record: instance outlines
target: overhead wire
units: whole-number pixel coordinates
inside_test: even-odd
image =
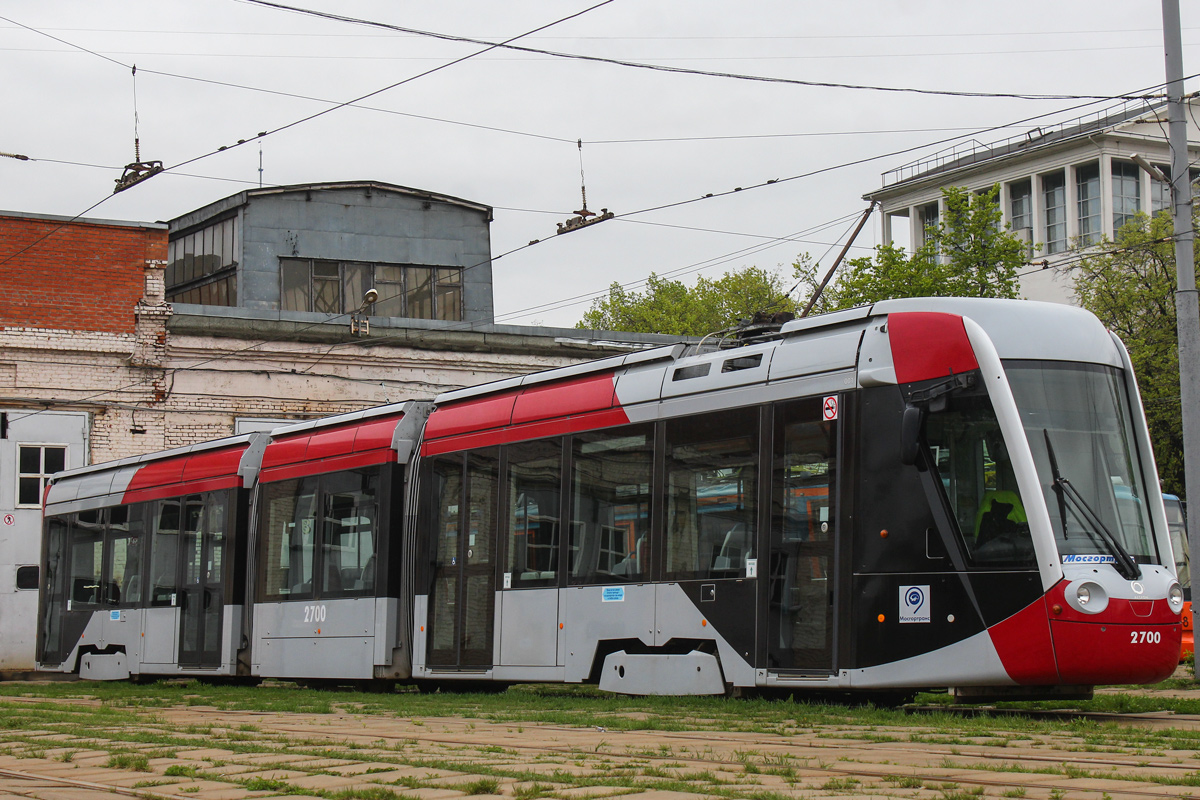
[[[165,169],[168,171],[192,163],[242,145],[248,142],[281,132],[311,121],[340,109],[362,101],[428,76],[498,48],[512,46],[511,43],[533,33],[550,28],[576,18],[610,4],[616,0],[599,0],[601,1],[584,9],[539,26],[529,31],[511,37],[503,42],[495,43],[481,43],[484,48],[365,94],[263,132],[249,139],[239,140],[236,144],[220,147],[208,153],[188,159]],[[245,2],[256,2],[256,0],[241,0]]]
[[[289,5],[269,0],[239,0],[245,3],[326,19],[396,31],[448,41],[480,45],[565,59],[586,61],[654,71],[722,78],[745,81],[786,84],[812,87],[959,97],[996,98],[1035,100],[1092,100],[1143,99],[1133,95],[1089,95],[1060,93],[976,92],[817,81],[694,69],[573,53],[567,53],[505,43],[493,43],[483,39],[429,31]]]
[[[670,204],[662,205],[627,213],[618,217],[620,218],[699,201],[721,196],[726,196],[746,190],[763,187],[786,181],[794,180],[834,169],[842,168],[934,146],[965,137],[960,137],[951,138],[917,147],[908,148],[867,158],[852,161],[784,179],[774,179],[750,186],[745,189],[739,188],[725,192],[708,194],[702,197]],[[670,271],[676,274],[684,274],[688,271],[697,271],[708,266],[714,266],[713,262],[726,263],[718,259],[725,258],[732,259],[744,254],[748,251],[755,251],[765,245],[759,244],[744,249],[728,256],[710,259],[676,270]],[[977,131],[972,135],[977,135],[1001,128],[1032,121],[1048,116],[1065,113],[1095,104],[1101,101],[1092,101],[1053,112],[1034,116],[1003,126],[995,126]],[[545,240],[535,239],[525,245],[521,245],[477,263],[463,268],[463,272],[473,268],[477,268],[486,264],[492,264],[497,260],[535,246]],[[504,315],[498,315],[501,319],[508,318],[541,310],[554,310],[543,305],[537,306]],[[282,340],[282,336],[274,339],[269,339],[232,352],[235,354],[258,347],[271,342]],[[302,330],[331,322],[350,315],[346,314],[337,315],[321,323],[314,323],[292,332],[293,334]],[[480,323],[470,322],[452,327],[451,330],[472,330]],[[383,341],[406,337],[381,337]],[[381,338],[371,339],[373,344],[380,344]],[[354,341],[347,341],[344,345],[357,343]],[[95,396],[102,396],[111,392],[103,392]],[[134,385],[144,385],[145,381]],[[579,298],[570,298],[574,300]]]
[[[919,146],[876,156],[870,158],[860,159],[831,167],[829,167],[781,179],[773,179],[744,188],[740,187],[726,192],[708,194],[702,197],[670,204],[657,206],[627,213],[621,216],[626,217],[634,215],[676,206],[711,198],[719,196],[726,196],[734,193],[787,181],[794,180],[805,177],[836,169],[863,163],[874,160],[930,147],[958,139],[963,138],[959,136],[946,139],[939,142]],[[345,107],[366,98],[395,87],[407,82],[431,73],[437,70],[431,70],[421,74],[397,83],[363,96],[355,100],[342,103],[334,107],[296,121],[262,134],[254,138],[259,138],[302,123],[314,118],[330,112],[339,108]],[[1100,101],[1133,96],[1122,95],[1117,96],[1106,96],[1102,97],[1096,96],[1080,96],[1072,99],[1086,99],[1091,98],[1092,102],[1086,103],[1066,109],[1026,118],[1025,120],[1002,126],[995,126],[978,131],[975,135],[1002,128],[1038,119],[1047,116],[1063,113],[1090,105]],[[464,271],[470,268],[492,263],[497,260],[504,257],[528,248],[537,244],[543,240],[534,240],[528,244],[517,247],[495,256],[490,257],[485,261],[464,268]],[[335,320],[340,317],[348,316],[348,314],[342,314],[308,326],[304,326],[300,329],[294,330],[290,333],[293,334],[309,327],[314,327],[318,325],[324,325]],[[279,341],[280,339],[270,339],[260,342],[254,344],[233,352],[234,354],[259,347],[272,341]],[[176,169],[180,166],[209,156],[228,148],[221,148],[210,153],[189,160],[176,165],[170,169]],[[79,214],[74,219],[86,213],[108,199],[107,197],[100,201]],[[485,50],[479,51],[481,53],[504,45],[506,43],[498,44],[487,43],[488,47]],[[97,397],[119,391],[122,389],[116,389],[106,391],[93,396]],[[440,67],[440,69],[453,64],[458,63],[471,56],[467,56]],[[569,19],[591,10],[590,8],[584,11],[563,19]],[[613,0],[606,0],[604,2],[592,7],[595,8],[605,5]],[[131,386],[138,386],[143,385],[149,381],[141,381]],[[700,263],[705,264],[709,264],[717,259],[710,259]],[[468,331],[478,323],[470,323],[467,327]],[[208,362],[201,362],[190,366],[194,368]],[[262,4],[261,0],[249,0],[247,1]],[[222,355],[209,360],[211,361],[227,356]],[[545,26],[535,30],[542,30],[550,26]],[[5,261],[9,260],[17,254],[8,257]],[[238,143],[241,144],[249,140],[245,140]],[[680,273],[683,269],[674,271]],[[510,42],[519,37],[508,40]],[[755,247],[761,247],[764,245],[759,245]],[[845,88],[855,88],[847,86]],[[270,6],[275,4],[266,4]],[[102,58],[108,58],[101,55]],[[745,248],[749,250],[754,248]],[[552,25],[558,23],[550,23]],[[106,59],[111,61],[113,59]]]
[[[435,73],[497,48],[501,44],[491,44],[483,49],[456,59],[366,94],[264,132],[248,139],[239,140],[235,145],[222,146],[217,149],[164,168],[161,172],[172,172],[183,166],[240,146],[251,141],[292,128],[368,98]],[[114,195],[110,194],[19,250],[0,261],[0,266],[27,251],[59,230],[110,199]],[[598,3],[521,34],[509,38],[504,45],[531,34],[579,17],[594,10],[610,4],[615,0],[602,0]],[[119,62],[83,47],[79,48],[122,66]],[[0,18],[9,21],[7,17]]]
[[[1100,29],[985,31],[973,31],[949,33],[927,32],[912,32],[889,34],[875,34],[743,35],[676,35],[668,36],[594,35],[560,36],[549,35],[528,37],[534,39],[663,41],[818,40],[850,40],[954,38],[993,37],[1013,36],[1023,38],[1046,36],[1056,37],[1107,34],[1125,37],[1134,33],[1161,34],[1161,28],[1123,28],[1119,29]],[[315,38],[386,38],[382,34],[360,33],[337,34],[325,32],[317,33],[276,31],[177,30],[114,28],[60,28],[50,30],[97,33],[174,34],[209,36],[237,36]],[[1200,30],[1197,26],[1183,26],[1182,31]]]

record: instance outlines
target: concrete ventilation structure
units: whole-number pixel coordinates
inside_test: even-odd
[[[33,669],[42,487],[46,476],[56,471],[407,399],[431,399],[441,392],[673,341],[672,337],[493,324],[488,206],[373,181],[254,189],[234,195],[164,224],[66,218],[0,211],[0,676]],[[377,303],[356,314],[367,288],[378,293]]]
[[[1072,246],[1096,244],[1104,236],[1112,239],[1123,223],[1136,212],[1156,213],[1168,207],[1169,187],[1138,167],[1130,157],[1136,153],[1169,175],[1170,156],[1166,135],[1166,107],[1133,100],[1053,127],[1039,128],[987,145],[973,140],[883,173],[883,187],[863,197],[881,204],[882,240],[919,247],[927,228],[943,216],[941,189],[955,185],[980,193],[1000,184],[999,200],[1004,220],[1018,236],[1030,244],[1030,266],[1021,277],[1021,294],[1029,299],[1074,303],[1074,281],[1068,258]],[[1189,126],[1190,162],[1200,156],[1200,132],[1193,112]]]

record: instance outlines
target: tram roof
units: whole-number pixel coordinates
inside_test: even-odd
[[[121,459],[106,461],[62,471],[55,474],[48,480],[52,483],[57,483],[67,479],[165,460],[198,454],[199,453],[244,445],[248,446],[254,437],[265,437],[262,432],[243,434],[202,442],[162,451],[157,451]]]
[[[866,320],[903,312],[939,312],[967,317],[979,324],[992,339],[1001,358],[1018,359],[1076,361],[1121,366],[1121,356],[1109,333],[1091,312],[1077,307],[1039,301],[981,298],[935,297],[890,300],[796,320],[784,324],[780,330],[780,340],[786,340],[821,331],[865,324]],[[469,399],[590,374],[596,374],[660,360],[676,361],[685,356],[697,355],[694,347],[681,343],[544,371],[446,392],[436,397],[435,404],[441,406]]]

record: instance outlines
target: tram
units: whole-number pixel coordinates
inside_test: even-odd
[[[501,687],[518,682],[595,683],[603,690],[631,694],[898,692],[950,687],[963,699],[1084,695],[1096,684],[1154,682],[1171,674],[1179,658],[1183,600],[1143,412],[1126,349],[1082,309],[1025,301],[930,298],[889,301],[785,324],[731,341],[656,348],[446,393],[429,403],[411,402],[59,474],[47,489],[39,668],[113,679],[175,675]]]

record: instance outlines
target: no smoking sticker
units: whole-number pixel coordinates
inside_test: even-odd
[[[824,398],[822,408],[822,412],[823,420],[828,421],[832,421],[838,419],[838,400],[837,396],[829,396]]]

